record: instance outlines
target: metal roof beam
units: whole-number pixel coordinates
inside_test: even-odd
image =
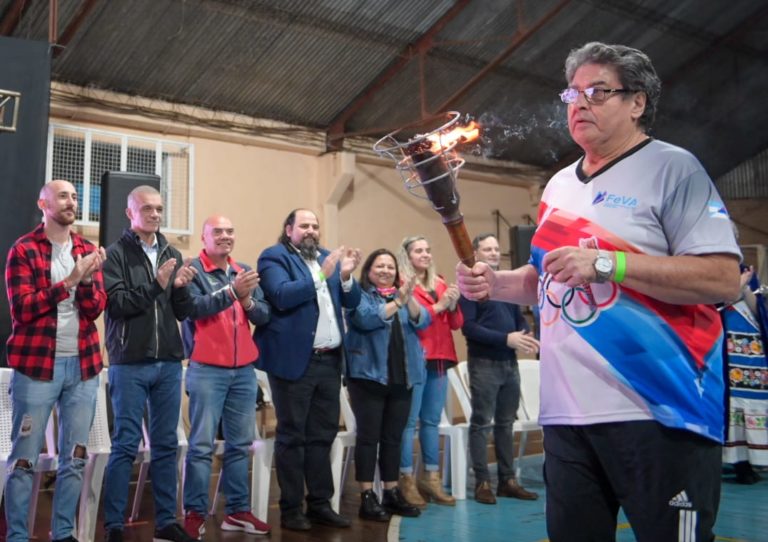
[[[509,45],[474,76],[457,91],[435,110],[435,114],[447,111],[451,107],[462,98],[486,76],[490,72],[510,56],[513,52],[530,38],[543,27],[571,2],[571,0],[563,0],[540,19],[532,26],[523,30],[518,30]]]
[[[408,45],[385,70],[380,73],[366,88],[331,121],[326,136],[328,150],[339,150],[343,142],[345,126],[348,120],[367,103],[416,56],[425,53],[432,47],[435,38],[451,20],[458,16],[473,0],[459,0],[440,17],[431,28],[424,33],[413,43]]]
[[[768,15],[768,4],[764,4],[747,17],[746,17],[728,33],[718,37],[682,65],[678,67],[672,75],[662,82],[665,86],[670,86],[677,83],[683,79],[689,70],[701,66],[701,61],[718,48],[730,46],[738,46],[736,52],[742,54],[751,54],[751,49],[742,48],[737,40],[756,25],[762,22]],[[761,55],[755,58],[765,62],[765,56]]]
[[[12,4],[8,6],[0,22],[0,35],[11,36],[18,25],[22,16],[31,3],[26,0],[14,0]]]
[[[88,16],[95,7],[99,0],[83,0],[78,9],[56,43],[57,47],[53,51],[53,57],[55,58],[61,54],[61,53],[71,41],[82,26]]]

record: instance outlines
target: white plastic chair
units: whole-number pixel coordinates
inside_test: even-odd
[[[85,468],[79,506],[77,537],[80,542],[94,542],[95,534],[99,504],[105,471],[111,450],[111,445],[107,409],[107,399],[106,394],[107,376],[106,369],[100,373],[94,419],[90,431],[87,445],[88,461]]]
[[[12,428],[12,401],[9,393],[13,368],[0,368],[0,504],[3,500],[8,471],[8,460],[12,450],[12,442],[11,438]],[[34,488],[39,489],[41,473],[53,466],[54,469],[57,464],[55,456],[55,446],[41,453],[36,464],[33,490],[30,500],[30,509],[28,513],[28,524],[29,532],[33,533],[38,491]],[[46,449],[48,442],[46,437]]]
[[[540,361],[533,359],[519,359],[518,363],[520,375],[521,386],[520,403],[517,414],[517,418],[513,427],[514,431],[520,433],[518,456],[516,460],[515,476],[518,481],[520,480],[522,458],[525,454],[527,439],[529,432],[542,430],[538,421],[540,402]]]
[[[520,402],[513,427],[513,433],[519,433],[518,453],[515,463],[515,477],[519,482],[521,471],[521,462],[526,450],[528,434],[532,431],[537,431],[541,429],[537,421],[539,409],[539,361],[528,359],[518,360],[521,383]],[[467,361],[462,361],[453,369],[448,371],[449,382],[456,396],[465,419],[469,422],[472,414],[470,385],[469,380],[468,365]],[[457,471],[459,466],[451,464],[451,476],[460,475]],[[457,424],[462,426],[466,425],[467,431],[466,439],[468,444],[468,424]],[[444,477],[446,472],[444,463]]]
[[[265,438],[257,420],[255,430],[255,439],[251,446],[252,462],[251,485],[251,510],[261,520],[266,521],[268,514],[272,464],[274,453],[274,438]],[[265,403],[271,403],[271,391],[266,373],[256,369],[257,382],[261,385]],[[216,488],[209,512],[212,516],[215,512],[219,496],[222,476],[220,473]],[[224,454],[225,440],[215,440],[214,454],[220,456]]]
[[[454,424],[449,421],[445,407],[441,415],[441,421],[439,427],[439,434],[448,438],[447,452],[444,457],[442,476],[445,484],[450,483],[452,497],[459,499],[466,499],[466,493],[468,466],[468,449],[469,421],[471,414],[468,389],[464,389],[460,375],[461,365],[466,372],[466,361],[458,363],[456,368],[449,369],[447,373],[449,384],[457,397],[464,416],[467,421]],[[450,400],[450,393],[447,399]]]
[[[94,542],[98,508],[104,473],[111,447],[108,427],[105,386],[106,378],[103,371],[99,376],[99,382],[94,420],[90,430],[87,446],[88,459],[83,476],[83,485],[81,491],[77,522],[78,539],[82,542]],[[9,393],[10,380],[13,370],[8,368],[0,368],[0,503],[3,499],[7,472],[7,461],[13,445],[10,439],[12,424],[12,405]],[[37,503],[42,473],[48,471],[55,471],[58,467],[58,459],[53,415],[50,416],[46,429],[46,450],[41,453],[36,464],[28,517],[28,527],[30,534],[34,531]]]
[[[342,386],[340,392],[340,403],[341,421],[345,429],[339,431],[331,449],[331,464],[335,491],[331,501],[332,508],[338,513],[340,505],[340,499],[343,492],[349,470],[354,454],[357,428],[355,415],[351,405],[347,386]],[[377,463],[374,476],[374,491],[381,500],[383,491],[378,463]]]
[[[356,440],[356,421],[351,406],[348,393],[346,386],[341,386],[340,395],[340,407],[342,422],[345,428],[344,430],[339,430],[331,448],[330,456],[333,480],[335,490],[331,502],[331,506],[334,511],[338,513],[340,506],[340,500],[347,473],[354,448]]]

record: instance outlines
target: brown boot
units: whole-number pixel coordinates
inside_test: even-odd
[[[504,482],[499,484],[497,491],[497,496],[514,498],[524,500],[538,500],[538,494],[527,490],[521,486],[513,479],[509,479]]]
[[[423,509],[427,507],[427,502],[422,497],[417,488],[416,480],[413,475],[401,474],[398,484],[401,494],[410,505]]]
[[[427,501],[433,501],[438,504],[451,506],[455,506],[455,498],[445,493],[443,489],[439,473],[436,471],[427,471],[418,481],[418,490]]]
[[[480,503],[485,504],[496,504],[497,500],[492,491],[490,482],[486,480],[478,484],[475,490],[475,500]]]

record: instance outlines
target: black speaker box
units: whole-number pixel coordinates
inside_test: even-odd
[[[536,225],[517,225],[510,228],[510,248],[512,269],[515,269],[528,263],[530,256],[530,247],[531,241],[536,229]]]
[[[41,214],[37,207],[38,194],[45,181],[46,154],[50,93],[50,48],[48,42],[4,37],[0,35],[0,89],[21,93],[18,111],[18,120],[16,132],[0,131],[0,266],[4,267],[8,251],[17,238],[33,229],[41,220]],[[0,295],[0,349],[3,353],[0,357],[0,366],[4,366],[6,359],[4,353],[6,341],[11,331],[10,312],[6,294]],[[10,114],[6,111],[6,121]]]
[[[160,191],[160,176],[152,175],[114,171],[107,171],[102,175],[101,184],[101,195],[99,241],[100,246],[106,247],[119,239],[124,229],[130,224],[126,214],[127,198],[130,192],[138,186],[147,185]]]

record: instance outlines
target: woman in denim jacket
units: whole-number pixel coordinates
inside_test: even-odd
[[[430,324],[429,313],[412,298],[414,280],[401,285],[396,258],[388,249],[378,249],[370,254],[362,267],[360,281],[363,292],[359,307],[346,311],[348,330],[345,338],[347,386],[357,425],[355,453],[356,478],[361,488],[361,503],[359,514],[360,518],[387,522],[392,514],[414,517],[420,515],[420,510],[407,503],[397,486],[401,440],[410,409],[413,385],[422,383],[425,378],[424,353],[415,330],[424,328]],[[384,488],[383,498],[381,504],[372,489],[377,459],[377,448],[379,466]]]

